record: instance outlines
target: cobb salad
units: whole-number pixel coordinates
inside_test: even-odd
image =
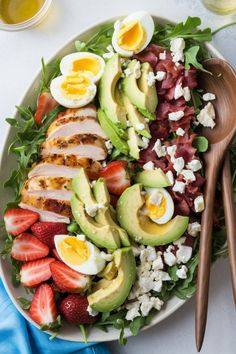
[[[150,322],[155,311],[160,311],[171,296],[175,295],[183,299],[191,298],[195,291],[195,278],[198,259],[198,239],[201,228],[201,213],[204,209],[204,165],[202,155],[208,150],[208,141],[201,133],[201,127],[213,129],[217,122],[214,106],[215,92],[205,92],[198,81],[198,71],[205,70],[202,61],[209,56],[204,43],[211,40],[211,29],[198,29],[201,22],[198,17],[189,17],[185,23],[160,25],[146,11],[140,11],[104,26],[86,42],[75,41],[76,51],[46,65],[43,60],[42,78],[35,107],[18,106],[18,118],[7,118],[8,123],[16,128],[17,134],[8,151],[18,155],[17,167],[4,185],[15,190],[15,199],[8,204],[4,215],[6,238],[2,257],[9,257],[12,263],[12,279],[14,286],[25,286],[27,297],[18,299],[22,306],[42,329],[58,333],[64,322],[79,326],[86,339],[90,326],[107,331],[111,325],[120,330],[120,342],[125,343],[124,328],[129,327],[133,335]],[[215,211],[213,259],[225,253],[224,223],[219,205]],[[235,151],[232,155],[235,164]]]

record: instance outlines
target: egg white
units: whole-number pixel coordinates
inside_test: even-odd
[[[59,242],[63,240],[69,236],[70,235],[57,235],[54,237],[54,241],[56,249],[60,257],[65,264],[76,271],[77,271],[83,274],[92,275],[98,274],[105,267],[106,261],[102,258],[100,250],[94,245],[92,243],[81,238],[80,235],[77,238],[85,242],[89,249],[90,255],[89,254],[89,259],[79,265],[73,265],[63,259],[62,254],[59,247]]]
[[[153,36],[154,30],[154,22],[150,14],[145,11],[138,11],[128,16],[121,21],[118,21],[115,23],[113,36],[112,37],[112,44],[115,51],[125,57],[130,57],[142,51],[150,42]],[[137,51],[132,51],[126,50],[122,48],[118,45],[118,41],[117,39],[119,31],[122,25],[131,21],[136,20],[140,22],[146,33],[146,39],[142,47]]]
[[[77,99],[71,99],[70,97],[66,97],[66,95],[62,93],[61,86],[65,79],[65,76],[62,75],[55,78],[51,81],[50,88],[51,93],[54,99],[61,105],[67,108],[78,108],[86,105],[91,102],[94,98],[96,94],[97,90],[96,86],[88,76],[88,78],[90,81],[89,88],[88,92],[84,95]]]
[[[83,58],[94,58],[98,60],[100,65],[100,69],[97,75],[93,75],[88,72],[85,73],[90,76],[91,74],[91,80],[94,82],[98,82],[100,79],[103,73],[105,65],[105,61],[102,57],[92,53],[88,52],[79,52],[77,53],[73,53],[63,57],[60,63],[60,70],[63,76],[64,75],[69,75],[77,72],[72,70],[72,63],[76,60]]]
[[[172,198],[168,192],[165,188],[145,188],[147,194],[150,196],[156,191],[161,194],[164,199],[165,197],[166,203],[166,210],[164,214],[159,218],[157,218],[155,219],[150,217],[150,219],[154,222],[158,224],[164,224],[168,222],[172,217],[174,213],[174,203]]]

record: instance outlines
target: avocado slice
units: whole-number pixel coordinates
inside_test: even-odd
[[[137,183],[141,183],[143,186],[148,187],[159,188],[163,187],[167,187],[171,185],[167,177],[163,171],[159,168],[157,168],[157,169],[149,171],[144,171],[137,173],[137,175],[135,177],[135,182]]]
[[[100,104],[102,108],[106,114],[109,119],[119,127],[125,128],[127,127],[126,114],[124,107],[117,102],[116,92],[118,81],[121,77],[122,73],[120,58],[118,54],[114,54],[112,58],[109,59],[105,66],[104,72],[100,81],[99,92],[99,98]]]
[[[116,266],[114,261],[110,261],[112,262],[109,262],[106,266],[98,275],[108,280],[111,280],[115,278],[116,275],[117,277],[118,270]]]
[[[142,207],[145,201],[141,193],[142,189],[142,184],[135,184],[125,190],[119,199],[117,205],[117,216],[120,224],[136,242],[146,245],[156,246],[168,244],[179,239],[186,230],[188,226],[189,218],[185,216],[177,216],[165,224],[161,225],[156,224],[147,217],[139,214],[139,211]]]
[[[97,115],[98,113],[98,119],[101,126],[104,131],[111,141],[114,146],[122,153],[125,155],[128,155],[129,151],[128,145],[127,145],[126,141],[122,139],[116,129],[114,124],[108,118],[105,113],[102,109],[98,109]]]
[[[132,127],[134,128],[137,133],[147,138],[151,138],[150,131],[147,123],[142,115],[137,109],[130,101],[128,97],[124,94],[122,96],[125,108],[126,108],[127,114],[128,119]],[[137,128],[139,124],[143,124],[144,126],[144,128],[140,130],[138,129]]]
[[[104,208],[98,210],[96,215],[95,218],[96,222],[97,222],[102,225],[110,225],[115,228],[116,228],[118,233],[119,233],[121,242],[123,246],[129,246],[130,244],[128,236],[125,230],[120,227],[117,223],[116,224],[113,218],[112,218],[110,206],[110,196],[103,178],[99,178],[93,187],[93,192],[97,203],[100,203],[104,205]]]
[[[120,248],[120,237],[118,232],[116,228],[110,225],[102,225],[98,223],[84,211],[84,204],[77,198],[74,193],[71,200],[71,207],[73,216],[83,232],[93,243],[99,247],[106,248],[110,250],[114,250]]]
[[[154,119],[153,113],[155,112],[157,105],[158,101],[157,96],[155,85],[151,86],[148,86],[146,76],[148,72],[152,71],[151,65],[146,62],[144,68],[141,64],[141,70],[143,70],[140,78],[136,79],[134,72],[134,69],[138,61],[134,58],[128,66],[132,74],[123,79],[122,83],[122,87],[124,92],[134,106],[135,106],[149,119]]]
[[[81,168],[78,173],[72,180],[72,188],[80,200],[86,207],[86,208],[94,205],[97,204],[97,203],[93,195],[88,177],[84,169],[82,168]]]
[[[136,135],[135,130],[133,127],[129,127],[131,128],[128,128],[128,141],[127,141],[129,148],[129,155],[135,159],[138,160],[140,156],[139,154],[140,150],[138,144],[139,143],[137,133]]]
[[[111,280],[103,279],[96,284],[94,290],[88,297],[89,306],[96,311],[101,312],[108,312],[113,310],[123,304],[127,297],[130,291],[135,280],[136,274],[136,268],[135,259],[131,248],[129,247],[116,250],[113,254],[114,256],[113,260],[118,271],[117,276]]]

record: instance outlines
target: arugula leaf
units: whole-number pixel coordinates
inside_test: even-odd
[[[9,234],[7,232],[7,235],[5,239],[3,251],[2,249],[1,254],[1,256],[4,260],[11,252],[11,251],[13,243],[13,237]]]
[[[22,308],[22,309],[26,310],[30,310],[29,309],[31,305],[31,301],[30,300],[23,297],[17,297],[18,300]]]
[[[83,42],[78,40],[75,43],[75,47],[77,51],[88,51],[94,53],[98,55],[102,55],[107,52],[107,48],[109,44],[110,46],[112,41],[112,36],[114,29],[114,23],[109,23],[102,26],[101,27],[99,31],[90,38],[87,42]]]
[[[87,329],[85,325],[82,324],[80,325],[79,326],[84,342],[86,343],[88,342],[88,338]]]
[[[134,319],[134,320],[130,322],[129,328],[133,336],[136,336],[139,332],[142,327],[146,324],[145,317],[140,316],[135,318]]]
[[[11,281],[14,287],[18,287],[20,284],[20,270],[22,263],[21,261],[16,261],[18,260],[11,259],[12,265],[12,272]]]
[[[185,67],[186,69],[190,69],[191,65],[200,70],[207,73],[211,74],[210,72],[205,69],[204,69],[203,65],[199,62],[197,57],[200,49],[200,48],[199,44],[198,46],[192,46],[186,50],[184,51],[185,61]]]
[[[48,338],[50,339],[48,340],[51,340],[55,338],[58,334],[60,332],[61,326],[61,319],[60,315],[59,315],[56,320],[46,325],[43,325],[39,328],[44,331],[49,331],[47,330],[54,332],[54,334]]]
[[[46,91],[49,92],[50,90],[50,84],[52,80],[60,74],[60,60],[58,59],[56,59],[50,62],[49,64],[45,65],[44,58],[41,59],[42,71],[42,77],[41,82],[38,88],[38,92],[39,96],[42,92]]]
[[[16,134],[14,139],[12,143],[9,148],[9,153],[13,153],[17,155],[17,168],[13,170],[9,179],[5,182],[4,187],[11,187],[15,192],[15,200],[19,202],[20,195],[20,191],[25,180],[28,172],[34,162],[38,161],[40,145],[44,142],[47,130],[49,126],[58,114],[62,109],[62,107],[57,107],[45,115],[42,121],[42,125],[40,127],[35,123],[33,111],[30,107],[20,106],[22,107],[17,107],[19,114],[19,119],[12,118],[12,121],[15,120],[15,124]]]

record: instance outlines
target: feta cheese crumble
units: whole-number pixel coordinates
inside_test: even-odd
[[[186,102],[190,101],[191,99],[191,93],[189,87],[184,87],[183,90],[183,96]]]
[[[103,251],[102,250],[100,254],[103,259],[108,262],[112,261],[113,257],[113,255],[112,254],[108,254]]]
[[[181,173],[183,176],[187,184],[192,182],[196,180],[196,178],[193,172],[193,171],[185,169],[183,169]]]
[[[149,171],[154,170],[154,163],[151,161],[147,162],[147,163],[143,165],[143,169]]]
[[[87,312],[88,312],[90,316],[95,317],[98,313],[98,312],[94,310],[89,306],[87,308]]]
[[[163,81],[166,77],[166,72],[164,71],[158,71],[157,70],[156,75],[155,77],[157,81]]]
[[[167,151],[168,155],[171,155],[169,156],[174,157],[175,153],[177,149],[177,146],[176,145],[172,145],[167,147]]]
[[[173,253],[169,251],[166,251],[163,253],[164,261],[168,266],[172,266],[175,265],[177,261],[176,257]]]
[[[163,145],[162,147],[161,140],[159,139],[157,139],[152,149],[153,152],[154,150],[159,158],[165,156],[166,156],[167,152],[166,151],[166,147]]]
[[[132,72],[131,72],[130,68],[126,68],[124,71],[124,73],[125,77],[129,77],[130,76]]]
[[[137,61],[133,69],[133,72],[136,79],[139,79],[141,76],[141,65],[139,61]]]
[[[201,169],[202,168],[202,164],[201,161],[200,161],[196,159],[193,160],[188,163],[187,163],[186,167],[194,172],[195,172]]]
[[[182,84],[177,84],[175,88],[174,95],[174,99],[176,100],[181,97],[183,96],[184,92],[182,86]]]
[[[176,112],[172,112],[168,114],[168,119],[171,121],[179,121],[183,116],[184,118],[184,112],[182,111],[178,111]]]
[[[166,58],[166,49],[165,51],[159,54],[159,59],[161,60],[165,60]]]
[[[192,222],[194,223],[189,223],[187,231],[188,231],[188,234],[194,237],[195,237],[200,233],[201,229],[201,224],[197,222]]]
[[[205,127],[209,127],[209,128],[213,129],[215,125],[216,124],[214,120],[215,120],[215,112],[214,107],[211,102],[208,102],[208,103],[200,112],[197,116],[197,120]]]
[[[180,127],[176,130],[176,134],[179,136],[183,136],[185,133],[185,131]]]
[[[185,48],[185,42],[183,38],[173,38],[170,42],[170,49],[172,53],[171,52],[173,62],[178,63],[176,62],[182,61],[183,63],[184,59],[184,54],[183,52]]]
[[[175,183],[172,189],[174,192],[178,192],[182,194],[184,193],[185,189],[185,183],[180,181],[175,181]]]
[[[113,144],[112,144],[111,140],[107,140],[106,142],[105,140],[105,145],[107,149],[108,154],[111,154],[113,148]]]
[[[93,205],[92,205],[85,207],[85,210],[88,215],[92,217],[95,217],[97,213],[98,209],[100,209],[104,208],[104,205],[102,204],[95,204]]]
[[[192,248],[188,246],[182,245],[180,245],[178,250],[176,252],[177,263],[179,264],[182,263],[187,263],[190,259],[192,255]]]
[[[156,77],[155,79],[155,74],[151,71],[146,74],[146,78],[148,86],[152,87],[155,83]]]
[[[188,270],[186,266],[184,265],[182,265],[181,268],[179,268],[176,272],[177,277],[181,279],[186,279],[187,277],[187,270]]]
[[[138,123],[137,125],[136,123],[135,129],[138,130],[143,130],[145,127],[146,126],[142,123]]]
[[[205,101],[209,101],[217,99],[216,98],[215,94],[211,93],[205,93],[202,97],[202,99]]]
[[[166,171],[166,175],[171,185],[175,184],[174,183],[174,177],[172,171],[168,171],[167,173]]]
[[[204,199],[202,195],[199,196],[194,199],[194,208],[196,213],[201,212],[203,211],[205,207],[204,204]]]
[[[148,147],[149,143],[150,140],[148,138],[144,137],[142,137],[141,141],[141,145],[140,146],[144,149],[146,149]]]
[[[182,171],[184,167],[185,163],[184,159],[181,157],[177,157],[179,158],[174,158],[173,163],[173,167],[176,172],[177,172],[177,175],[179,175]]]

